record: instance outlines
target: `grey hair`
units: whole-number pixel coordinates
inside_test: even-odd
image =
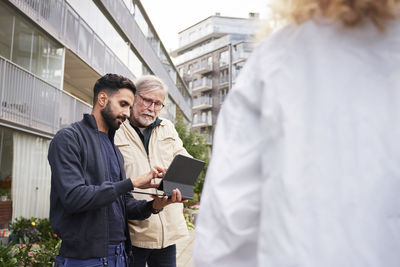
[[[155,90],[163,90],[166,96],[167,96],[168,91],[167,87],[163,81],[157,77],[153,75],[146,75],[142,76],[137,80],[135,84],[136,88],[136,94],[139,94],[143,92],[147,92]]]

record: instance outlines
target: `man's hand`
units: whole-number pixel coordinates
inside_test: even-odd
[[[155,188],[159,185],[157,184],[152,183],[152,179],[155,178],[163,178],[165,171],[166,173],[166,169],[156,166],[155,166],[147,173],[138,176],[134,178],[130,178],[134,188],[146,189],[147,188]]]
[[[173,189],[172,192],[171,198],[168,198],[168,196],[161,197],[153,196],[154,195],[150,196],[154,199],[153,205],[153,209],[155,210],[159,210],[170,204],[175,203],[184,203],[188,201],[189,200],[182,200],[181,191],[180,193],[179,189]]]

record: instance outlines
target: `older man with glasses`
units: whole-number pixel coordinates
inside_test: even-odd
[[[183,146],[182,142],[178,135],[172,122],[166,119],[158,117],[160,111],[164,106],[164,102],[167,95],[166,85],[156,76],[147,75],[140,78],[136,83],[137,89],[133,106],[129,121],[124,122],[115,137],[115,142],[124,156],[127,177],[133,177],[148,170],[155,165],[165,168],[169,166],[173,158],[178,154],[190,156]],[[134,260],[133,267],[145,267],[147,262],[148,267],[163,266],[176,267],[176,244],[178,240],[187,236],[187,229],[183,213],[183,207],[181,203],[166,207],[144,221],[133,220],[129,222]],[[134,194],[137,199],[152,200],[151,196],[143,194]],[[162,193],[153,188],[148,190],[134,190],[149,193]]]

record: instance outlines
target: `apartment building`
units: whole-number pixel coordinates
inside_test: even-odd
[[[192,129],[206,136],[208,145],[212,145],[212,137],[219,111],[229,91],[234,84],[236,79],[246,60],[253,49],[255,35],[259,26],[258,13],[250,13],[248,18],[224,17],[217,13],[187,28],[179,33],[179,48],[170,53],[177,68],[181,76],[187,85],[192,95]]]
[[[81,119],[83,114],[91,111],[93,85],[98,78],[107,73],[119,73],[134,80],[144,74],[155,74],[167,84],[169,90],[162,116],[174,120],[177,114],[189,122],[191,118],[191,98],[190,93],[176,70],[139,0],[53,0],[49,1],[35,0],[0,0],[0,196],[0,217],[0,228],[4,227],[11,219],[21,216],[49,217],[50,170],[47,160],[47,153],[50,140],[58,130],[73,122]]]

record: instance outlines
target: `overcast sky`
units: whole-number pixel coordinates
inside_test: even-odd
[[[223,16],[242,17],[247,18],[249,12],[255,12],[260,13],[260,17],[264,17],[266,13],[266,4],[268,0],[140,0],[152,22],[160,38],[168,52],[177,48],[178,46],[178,33],[188,27],[218,12]]]

